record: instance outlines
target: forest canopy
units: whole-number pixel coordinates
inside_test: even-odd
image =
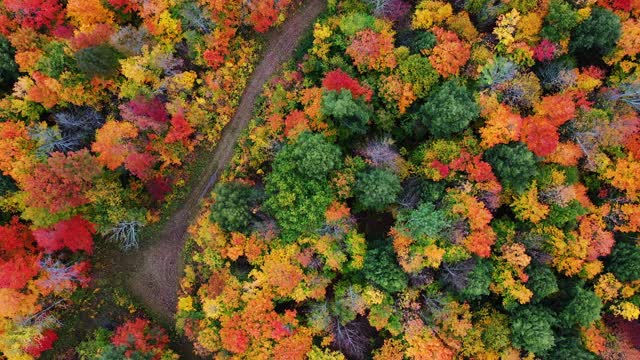
[[[637,66],[638,7],[634,3],[563,1],[386,1],[330,1],[326,17],[317,22],[301,56],[265,87],[262,102],[220,186],[239,187],[255,194],[242,228],[230,229],[223,214],[245,207],[247,196],[231,205],[217,192],[204,204],[187,244],[190,252],[181,291],[177,325],[206,357],[298,359],[554,359],[637,358],[640,354],[633,334],[640,316],[638,218],[640,206],[637,184],[640,94]]]
[[[286,0],[3,0],[0,5],[0,358],[24,360],[68,356],[84,359],[177,359],[169,338],[187,337],[200,357],[222,359],[524,359],[640,359],[640,179],[640,3],[636,0],[460,0],[327,0],[325,13],[314,22],[290,61],[263,87],[250,121],[234,148],[234,158],[203,200],[180,256],[184,267],[178,290],[174,331],[167,332],[147,318],[120,288],[106,297],[94,280],[106,277],[104,258],[114,244],[125,251],[137,249],[144,230],[156,226],[186,198],[201,158],[217,145],[235,114],[250,77],[270,36],[260,35],[282,24],[299,3]],[[108,301],[118,303],[119,315],[80,311]],[[78,330],[59,319],[63,318],[92,325]]]

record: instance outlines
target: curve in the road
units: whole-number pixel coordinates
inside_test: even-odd
[[[223,130],[218,144],[200,179],[192,188],[180,209],[173,214],[161,231],[158,239],[153,239],[151,245],[134,255],[137,263],[136,269],[128,280],[128,284],[133,294],[148,308],[167,322],[172,321],[175,315],[179,283],[183,269],[181,254],[189,224],[198,213],[201,201],[211,190],[219,175],[231,160],[237,140],[250,121],[256,101],[263,90],[263,85],[293,56],[294,50],[305,32],[310,27],[326,6],[326,0],[306,0],[298,10],[277,30],[268,35],[262,58],[256,67],[244,91],[237,110],[231,121]]]

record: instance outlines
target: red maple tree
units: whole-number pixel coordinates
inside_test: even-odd
[[[170,129],[165,138],[165,142],[170,144],[181,141],[185,146],[188,144],[188,139],[194,132],[194,130],[186,119],[182,111],[180,111],[173,115],[170,121],[171,125]]]
[[[91,254],[93,250],[92,246],[93,242],[92,236],[96,231],[95,225],[81,217],[79,214],[69,219],[61,221],[50,228],[46,229],[39,229],[32,232],[39,246],[49,253],[57,251],[66,248],[75,252],[81,250]]]
[[[60,3],[56,0],[4,0],[3,4],[8,11],[12,14],[14,18],[21,27],[40,29],[44,27],[51,29],[55,25],[63,20],[64,16]]]
[[[84,195],[92,186],[93,180],[101,171],[95,159],[88,150],[84,149],[76,152],[63,153],[57,152],[52,153],[45,163],[37,164],[30,175],[26,177],[21,185],[28,194],[26,201],[27,205],[38,208],[44,208],[54,213],[89,203],[91,201]]]
[[[522,140],[532,152],[538,156],[546,156],[552,154],[559,144],[559,135],[555,126],[553,125],[545,118],[537,116],[533,116],[524,119],[521,135]]]
[[[57,334],[54,330],[48,329],[43,333],[41,338],[23,350],[27,353],[35,358],[39,358],[43,352],[52,349],[55,342],[58,338]]]
[[[346,89],[350,91],[354,98],[362,96],[367,102],[370,101],[373,93],[371,89],[361,86],[359,82],[351,77],[340,69],[336,69],[327,73],[322,81],[323,89],[338,91],[342,89]]]
[[[150,321],[139,318],[127,322],[116,329],[111,339],[113,345],[125,348],[125,356],[130,359],[135,355],[141,355],[145,357],[150,356],[154,360],[158,360],[162,357],[162,353],[169,343],[169,339],[163,329],[151,325]]]

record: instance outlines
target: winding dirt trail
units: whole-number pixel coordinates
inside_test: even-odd
[[[237,112],[221,133],[221,137],[201,177],[193,187],[179,210],[172,214],[157,239],[152,239],[150,245],[134,255],[136,269],[128,280],[128,285],[135,296],[147,307],[167,322],[173,321],[175,315],[178,289],[183,267],[181,255],[188,227],[199,211],[201,199],[208,194],[233,155],[235,145],[241,133],[246,127],[252,116],[255,103],[265,84],[292,55],[303,34],[313,23],[326,6],[326,0],[306,0],[303,4],[279,29],[268,34],[266,46],[262,54],[262,58],[251,76],[242,96]]]

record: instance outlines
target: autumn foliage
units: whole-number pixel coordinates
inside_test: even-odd
[[[53,153],[46,163],[40,163],[33,169],[33,173],[27,176],[23,182],[24,189],[28,193],[27,204],[34,207],[44,208],[53,213],[88,204],[91,200],[87,197],[87,192],[91,187],[100,170],[94,157],[86,149],[77,152],[65,154],[57,152]]]
[[[117,328],[111,338],[111,341],[115,346],[124,348],[126,358],[133,358],[133,354],[144,354],[152,359],[157,360],[161,359],[163,350],[167,346],[169,339],[163,329],[154,326],[147,320],[138,318],[123,324]]]
[[[616,358],[637,355],[632,338],[601,318],[639,319],[638,292],[640,250],[633,236],[640,228],[638,134],[637,38],[640,34],[633,5],[603,1],[592,4],[561,1],[450,4],[442,1],[424,0],[415,4],[412,15],[402,18],[398,2],[369,2],[371,13],[348,1],[338,1],[327,16],[315,24],[305,53],[265,86],[263,100],[250,127],[236,148],[236,157],[214,197],[206,201],[190,233],[193,244],[181,286],[176,323],[206,356],[330,359],[505,359]],[[615,33],[621,31],[616,45],[600,43],[591,32]],[[581,49],[590,44],[604,53],[584,54]]]
[[[188,231],[175,318],[178,332],[191,340],[198,355],[219,359],[544,359],[638,358],[636,322],[640,317],[640,115],[640,2],[623,0],[571,1],[359,1],[331,0],[291,59],[264,86],[252,119],[232,151],[233,159],[219,176]],[[214,1],[156,0],[4,0],[0,10],[0,357],[27,360],[64,345],[80,331],[59,320],[61,312],[103,301],[127,302],[119,288],[106,298],[97,288],[76,293],[76,288],[90,286],[91,257],[108,239],[128,248],[136,245],[142,228],[164,218],[190,190],[190,162],[197,160],[199,149],[214,149],[234,115],[267,36],[257,36],[286,21],[286,13],[300,3],[288,0]],[[102,328],[75,349],[79,358],[175,359],[166,333],[146,319],[124,314],[113,331]],[[71,348],[53,357],[75,356]],[[98,271],[116,271],[99,262]]]
[[[8,0],[0,4],[0,230],[3,234],[0,246],[0,357],[23,359],[37,358],[52,346],[61,309],[70,309],[74,291],[78,286],[87,286],[94,247],[102,246],[106,238],[121,241],[125,234],[137,240],[141,228],[160,219],[160,209],[176,198],[170,195],[176,186],[182,186],[190,175],[184,166],[195,159],[196,145],[214,147],[225,125],[231,120],[256,61],[262,41],[255,37],[255,32],[265,32],[283,22],[294,4],[290,1],[207,1],[39,0],[18,1]],[[167,347],[164,335],[161,347]],[[68,334],[58,331],[62,339]],[[119,338],[126,341],[124,332]]]
[[[77,215],[69,219],[61,221],[49,229],[38,229],[32,233],[39,247],[43,248],[47,252],[49,253],[61,250],[65,248],[75,252],[81,250],[89,254],[93,253],[93,242],[92,235],[96,233],[95,225],[82,218],[83,217]]]
[[[343,89],[349,90],[352,94],[354,98],[363,97],[366,101],[370,101],[373,93],[372,90],[362,86],[357,81],[341,70],[339,68],[338,70],[334,70],[327,73],[322,81],[322,87],[328,90],[339,91]]]

